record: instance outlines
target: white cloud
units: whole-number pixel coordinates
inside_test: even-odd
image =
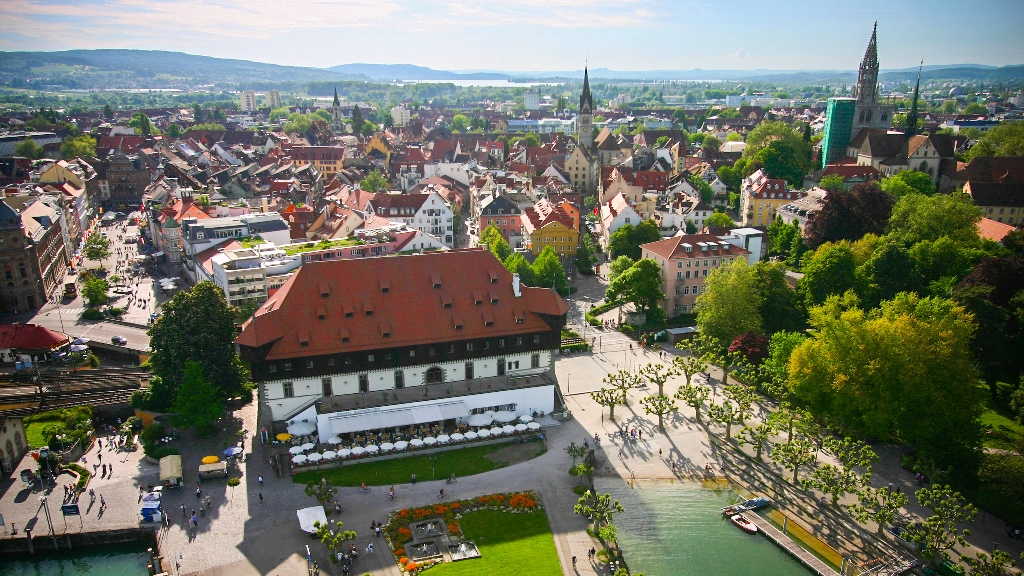
[[[735,52],[729,55],[729,58],[736,59],[743,59],[747,57],[747,52],[746,54],[745,50],[740,49]]]

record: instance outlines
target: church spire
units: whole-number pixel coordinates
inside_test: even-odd
[[[340,106],[340,102],[337,89],[336,86],[334,89],[334,93],[333,106],[338,107]]]
[[[593,101],[589,83],[588,68],[585,64],[584,82],[580,99],[580,112],[590,114],[593,110]]]
[[[919,92],[921,72],[923,67],[923,59],[919,67],[919,72],[913,96],[911,108],[907,116],[906,121],[907,126],[906,131],[907,137],[915,135],[917,131],[918,115],[918,108]]]
[[[876,20],[870,40],[859,68],[858,79],[857,85],[853,88],[853,97],[857,99],[859,103],[866,104],[870,104],[877,103],[877,81],[879,69],[877,50],[877,22]]]

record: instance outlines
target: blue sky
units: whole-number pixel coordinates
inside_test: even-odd
[[[926,64],[970,63],[1000,65],[1024,63],[1024,0],[862,0],[858,1],[688,0],[53,0],[0,0],[0,50],[57,50],[83,48],[157,49],[291,65],[324,67],[347,63],[410,63],[439,69],[576,70],[587,57],[591,66],[622,70],[679,69],[854,69],[861,58],[875,20],[879,21],[879,58],[883,68],[913,67],[923,58]]]

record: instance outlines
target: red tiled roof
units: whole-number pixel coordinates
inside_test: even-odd
[[[251,347],[270,345],[267,360],[330,354],[539,332],[551,329],[539,315],[562,316],[569,310],[566,302],[551,289],[522,287],[522,298],[514,298],[511,273],[487,249],[477,248],[394,257],[312,262],[304,264],[245,324],[235,343]],[[497,303],[491,303],[489,298],[477,307],[472,296],[474,292],[485,293],[497,292]],[[390,337],[384,337],[379,329],[383,322],[391,325]],[[493,325],[485,326],[484,312],[491,314]],[[320,307],[326,312],[326,321],[318,320]],[[382,291],[382,281],[388,281],[388,292]],[[522,324],[516,323],[516,316],[526,316]],[[451,308],[445,308],[442,303],[451,299]],[[455,319],[461,320],[461,329],[457,329]],[[353,311],[352,317],[346,317],[345,310]],[[348,337],[347,343],[342,340],[343,331]],[[300,345],[300,336],[309,342]]]
[[[722,244],[723,240],[716,236],[709,234],[693,234],[689,235],[676,236],[639,246],[643,250],[647,250],[663,258],[670,259],[699,258],[707,258],[717,256],[726,256],[749,255],[749,251],[728,243]],[[720,246],[716,250],[702,250],[698,242],[713,243]],[[691,251],[686,252],[684,244],[691,244]]]
[[[979,235],[984,238],[999,242],[1010,233],[1015,230],[1014,226],[996,221],[988,218],[982,218],[978,223]]]
[[[41,326],[30,324],[15,323],[17,324],[0,325],[0,349],[16,349],[33,350],[52,349],[60,346],[68,342],[69,337],[62,333],[50,330]]]

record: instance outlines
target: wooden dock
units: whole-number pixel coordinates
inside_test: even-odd
[[[838,572],[816,556],[802,547],[767,520],[753,512],[748,512],[744,516],[758,527],[759,531],[786,551],[819,576],[842,576]]]

